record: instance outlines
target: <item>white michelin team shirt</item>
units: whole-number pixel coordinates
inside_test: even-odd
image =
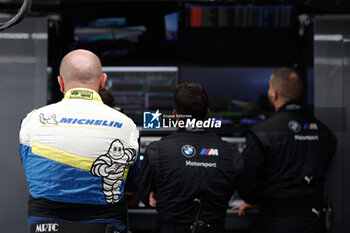
[[[114,109],[104,105],[98,93],[92,90],[83,88],[69,90],[62,101],[33,111],[22,121],[20,133],[20,154],[26,172],[30,194],[35,198],[45,198],[52,201],[89,204],[99,204],[116,203],[123,197],[124,187],[128,169],[136,160],[139,133],[134,123],[130,118]]]

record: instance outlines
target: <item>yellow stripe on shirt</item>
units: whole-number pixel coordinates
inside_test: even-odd
[[[123,180],[126,180],[128,174],[129,168],[126,168],[123,176]]]
[[[77,155],[57,149],[53,147],[36,142],[32,142],[32,152],[37,155],[48,159],[68,165],[77,168],[84,170],[90,171],[90,169],[94,161],[94,160],[90,159]]]

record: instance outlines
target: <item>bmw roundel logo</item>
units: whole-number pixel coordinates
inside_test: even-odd
[[[301,129],[301,128],[300,124],[296,121],[289,121],[288,124],[289,129],[293,132],[296,133],[298,133]]]
[[[186,157],[193,157],[196,153],[196,151],[194,147],[190,145],[184,145],[181,149],[182,154]]]

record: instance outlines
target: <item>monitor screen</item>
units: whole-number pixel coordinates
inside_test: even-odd
[[[142,115],[144,111],[149,111],[161,109],[163,113],[171,113],[173,109],[173,100],[175,88],[178,83],[178,67],[133,67],[129,66],[127,67],[103,67],[103,72],[107,73],[107,80],[106,85],[117,102],[117,107],[120,107],[124,113],[133,119],[138,126],[142,126]]]
[[[173,12],[175,13],[171,13],[164,16],[165,24],[165,26],[166,40],[170,41],[174,41],[177,40],[178,36],[178,17],[179,13],[177,12]]]
[[[130,62],[140,64],[158,64],[165,61],[173,61],[178,54],[178,32],[179,8],[178,4],[166,3],[160,5],[149,3],[141,3],[135,4],[124,2],[112,2],[107,4],[92,3],[86,4],[66,3],[65,1],[62,16],[62,33],[65,46],[67,50],[80,49],[87,49],[94,52],[101,60],[103,64],[110,66],[114,66],[121,63],[126,64]],[[71,12],[79,12],[79,14],[74,14]]]
[[[293,21],[293,7],[288,5],[262,6],[255,6],[249,5],[245,6],[225,5],[211,5],[185,4],[187,13],[186,22],[186,27],[218,27],[225,28],[229,27],[231,28],[235,27],[244,28],[291,28]]]
[[[286,5],[276,6],[259,6],[251,5],[241,6],[226,4],[228,5],[219,5],[207,3],[191,3],[185,5],[183,17],[184,26],[181,31],[181,47],[184,58],[189,61],[209,61],[216,62],[233,61],[241,64],[252,65],[252,64],[268,66],[268,64],[289,63],[294,61],[296,56],[297,26],[296,22],[295,9],[291,6]]]
[[[101,40],[116,40],[125,37],[127,31],[125,28],[126,18],[102,18],[100,19],[92,20],[84,24],[81,23],[76,25],[74,29],[75,41],[80,42],[91,42]]]
[[[264,120],[267,114],[271,111],[271,107],[268,103],[267,91],[268,92],[270,76],[278,67],[181,67],[181,82],[191,81],[200,83],[206,90],[208,94],[210,103],[211,116],[221,120],[224,128],[231,129],[244,129],[250,125]]]

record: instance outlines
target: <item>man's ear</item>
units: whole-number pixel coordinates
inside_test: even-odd
[[[179,119],[178,117],[177,119],[177,114],[178,114],[176,109],[173,109],[173,113],[172,113],[174,117],[174,118],[177,122]]]
[[[277,91],[274,91],[274,98],[276,102],[279,98],[279,95]]]
[[[58,76],[57,79],[60,87],[60,91],[63,93],[65,93],[64,81],[62,77],[60,76]]]
[[[102,73],[100,79],[99,88],[100,90],[104,88],[106,80],[107,80],[107,74],[106,73]]]
[[[278,92],[274,90],[270,92],[272,93],[270,94],[271,96],[271,98],[275,103],[279,97],[278,93],[276,93]]]
[[[211,111],[208,107],[206,113],[206,118],[208,118],[211,112]]]

